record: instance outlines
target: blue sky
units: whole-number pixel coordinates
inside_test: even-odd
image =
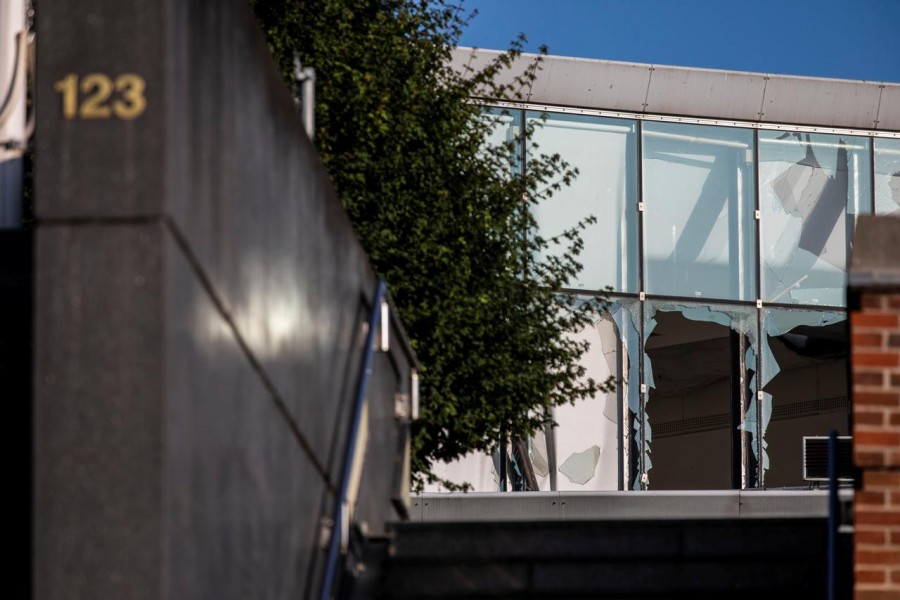
[[[527,34],[529,52],[546,43],[551,54],[625,61],[810,76],[900,82],[900,0],[463,0],[465,8],[480,11],[463,34],[460,45],[504,50],[519,32]]]

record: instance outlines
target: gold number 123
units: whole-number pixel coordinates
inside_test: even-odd
[[[145,111],[147,103],[145,93],[146,84],[143,78],[138,75],[130,73],[122,74],[113,79],[103,73],[92,73],[80,78],[75,74],[68,74],[54,84],[54,90],[62,95],[62,107],[63,117],[68,120],[77,118],[86,119],[107,119],[113,117],[126,120],[135,119]]]

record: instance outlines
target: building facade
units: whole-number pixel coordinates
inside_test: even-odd
[[[576,335],[591,342],[583,361],[590,377],[617,380],[615,392],[556,409],[557,428],[539,433],[508,461],[510,488],[549,490],[743,489],[808,487],[803,471],[803,436],[851,433],[851,410],[848,387],[847,267],[859,214],[900,215],[900,85],[681,68],[548,57],[521,103],[501,103],[485,97],[496,141],[517,141],[524,127],[537,126],[529,142],[519,147],[521,169],[536,155],[558,153],[580,172],[575,182],[534,207],[542,237],[555,237],[593,215],[598,219],[583,230],[582,270],[569,292],[587,299],[603,295],[610,301],[604,318]],[[436,470],[445,478],[472,484],[477,492],[501,489],[499,457],[473,456]],[[497,53],[460,48],[454,57],[457,69],[478,68]],[[523,56],[519,70],[535,57]]]

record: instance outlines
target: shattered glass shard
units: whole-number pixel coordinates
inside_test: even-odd
[[[546,477],[549,472],[549,465],[547,455],[547,446],[546,437],[543,431],[538,430],[529,442],[529,452],[533,468],[536,475],[542,477]]]
[[[602,319],[594,325],[599,335],[603,354],[609,374],[615,374],[617,371],[616,363],[618,351],[618,336],[614,322],[609,314],[604,314]],[[611,391],[606,394],[603,416],[613,423],[618,423],[617,402],[617,395],[615,391]]]
[[[586,483],[594,477],[595,471],[600,458],[601,450],[595,445],[582,452],[570,455],[563,464],[559,467],[559,471],[565,475],[572,483],[582,485]]]

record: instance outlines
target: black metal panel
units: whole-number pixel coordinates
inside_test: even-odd
[[[32,338],[33,312],[33,237],[30,231],[0,231],[0,366],[0,371],[3,375],[3,395],[10,425],[4,438],[5,455],[11,458],[7,486],[13,492],[6,497],[10,507],[9,515],[16,515],[11,524],[9,547],[15,549],[9,563],[9,595],[24,598],[31,597],[32,515],[32,461],[33,457],[32,386],[33,343]]]

